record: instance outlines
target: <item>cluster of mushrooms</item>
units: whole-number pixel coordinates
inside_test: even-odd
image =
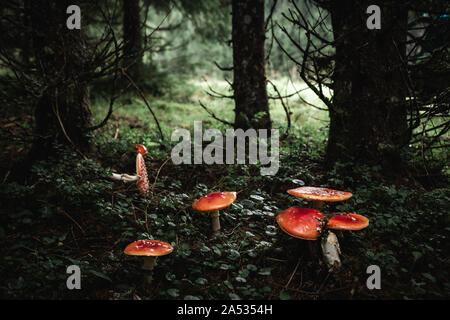
[[[277,216],[277,221],[281,229],[288,234],[293,237],[305,240],[317,240],[322,235],[321,247],[324,259],[330,270],[337,270],[341,265],[340,256],[340,248],[337,236],[329,229],[342,230],[360,230],[366,228],[369,224],[369,219],[361,215],[354,213],[346,213],[342,212],[334,214],[328,219],[320,210],[323,208],[324,202],[334,202],[343,201],[352,197],[352,193],[325,188],[306,186],[288,190],[288,193],[297,197],[313,201],[313,208],[290,207],[282,212]]]
[[[313,208],[290,207],[279,214],[276,218],[278,224],[282,230],[290,236],[304,240],[317,240],[322,237],[321,246],[324,259],[330,270],[335,270],[340,267],[341,263],[339,256],[340,252],[339,242],[336,236],[330,229],[341,230],[360,230],[366,228],[369,224],[369,220],[364,216],[354,213],[336,213],[329,218],[320,211],[323,207],[324,202],[335,202],[349,199],[353,193],[324,188],[304,186],[286,191],[291,195],[313,201]],[[173,251],[173,247],[168,243],[158,240],[147,240],[134,241],[125,248],[124,253],[128,255],[145,257],[142,268],[146,273],[146,283],[152,283],[152,271],[156,265],[158,256],[168,255]],[[192,205],[193,209],[202,212],[211,212],[212,233],[216,236],[220,233],[220,228],[219,210],[227,208],[237,199],[236,192],[212,192],[197,200]],[[136,162],[136,169],[137,175],[113,174],[112,179],[127,182],[135,181],[142,195],[146,195],[150,188],[144,157],[148,153],[144,145],[134,145],[137,153]]]

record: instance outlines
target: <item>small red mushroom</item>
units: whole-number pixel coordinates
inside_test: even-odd
[[[137,256],[144,256],[144,262],[142,266],[142,269],[150,272],[146,279],[147,283],[151,283],[152,279],[151,272],[157,264],[157,257],[169,254],[173,251],[173,247],[168,243],[162,241],[156,240],[139,240],[130,244],[125,248],[124,253],[128,255]]]
[[[331,229],[342,230],[360,230],[366,228],[369,224],[369,219],[361,215],[353,213],[338,213],[328,220],[327,228]]]
[[[210,193],[199,199],[194,202],[192,206],[195,210],[203,212],[211,212],[213,234],[219,234],[220,230],[219,210],[227,207],[236,200],[236,192],[216,192],[214,193]]]

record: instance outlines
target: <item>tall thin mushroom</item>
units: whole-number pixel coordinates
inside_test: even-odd
[[[148,153],[146,147],[142,145],[136,143],[135,148],[137,153],[136,162],[136,172],[138,177],[137,186],[143,196],[146,196],[148,191],[149,191],[150,187],[147,171],[145,163],[144,156]]]

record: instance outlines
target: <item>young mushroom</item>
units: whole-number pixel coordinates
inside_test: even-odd
[[[146,277],[146,281],[149,285],[152,280],[152,271],[157,263],[157,257],[169,254],[173,251],[173,247],[168,243],[162,241],[156,240],[139,240],[130,244],[125,248],[124,253],[128,255],[137,256],[144,256],[144,261],[142,267],[143,271],[144,270],[148,273]]]
[[[324,202],[334,202],[346,200],[352,197],[352,193],[348,192],[335,190],[327,188],[306,186],[288,190],[286,191],[290,194],[302,198],[313,201],[313,207],[317,209],[321,209]],[[325,262],[326,262],[330,269],[336,269],[340,267],[341,263],[339,256],[340,252],[340,248],[338,240],[334,232],[328,231],[326,235],[322,240],[321,247]]]
[[[328,220],[327,228],[331,229],[340,230],[360,230],[366,228],[369,224],[369,219],[361,215],[353,213],[336,213],[333,217]]]
[[[192,206],[195,210],[203,212],[211,212],[212,225],[212,229],[214,236],[220,233],[220,227],[219,210],[227,207],[236,200],[236,192],[217,192],[213,193],[210,193],[195,201]]]
[[[344,230],[360,230],[366,228],[369,224],[369,219],[361,215],[353,213],[336,213],[333,217],[329,219],[327,225],[327,229]],[[339,243],[336,235],[333,232],[329,231],[325,239],[321,244],[324,255],[326,262],[330,267],[331,269],[340,267],[340,257],[339,259],[340,250]]]
[[[142,145],[138,144],[137,144],[133,147],[135,147],[137,153],[136,162],[136,171],[138,178],[137,182],[137,186],[143,196],[146,196],[148,191],[149,191],[150,187],[148,176],[144,159],[144,155],[148,154],[146,147]]]

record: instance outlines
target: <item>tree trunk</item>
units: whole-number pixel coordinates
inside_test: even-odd
[[[21,46],[21,55],[22,63],[27,66],[30,62],[30,55],[33,49],[32,48],[32,38],[31,40],[28,36],[31,28],[31,11],[30,13],[31,5],[31,0],[24,0],[23,3],[23,25],[25,30],[22,39],[23,42]]]
[[[410,137],[407,122],[406,111],[407,103],[405,99],[407,93],[406,82],[404,78],[406,69],[405,48],[407,17],[407,11],[399,2],[385,1],[377,2],[381,9],[381,30],[369,30],[366,25],[366,10],[371,1],[344,0],[339,2],[333,1],[331,5],[331,13],[336,52],[333,79],[333,108],[329,110],[330,116],[330,129],[326,156],[329,164],[337,162],[353,161],[367,163],[377,162],[394,170],[401,166],[401,148],[406,145]]]
[[[82,30],[69,30],[66,26],[66,8],[70,5],[70,1],[60,1],[54,2],[42,0],[33,0],[30,5],[33,49],[36,63],[37,72],[42,90],[35,111],[35,133],[37,137],[30,153],[31,160],[42,159],[56,152],[54,148],[55,143],[69,145],[80,151],[89,151],[90,140],[85,130],[91,126],[91,117],[89,101],[89,93],[87,80],[81,78],[81,75],[86,73],[88,55],[83,41]]]
[[[140,13],[139,0],[123,0],[123,33],[124,45],[123,49],[124,59],[124,67],[126,68],[128,75],[132,78],[134,82],[139,83],[141,80],[141,73],[143,62],[143,47],[142,42],[143,40],[141,28]]]
[[[271,124],[266,86],[265,63],[265,52],[264,48],[265,36],[264,13],[264,0],[232,0],[232,32],[233,54],[234,80],[233,84],[235,105],[235,128],[247,129],[250,128],[264,128],[271,129]]]

